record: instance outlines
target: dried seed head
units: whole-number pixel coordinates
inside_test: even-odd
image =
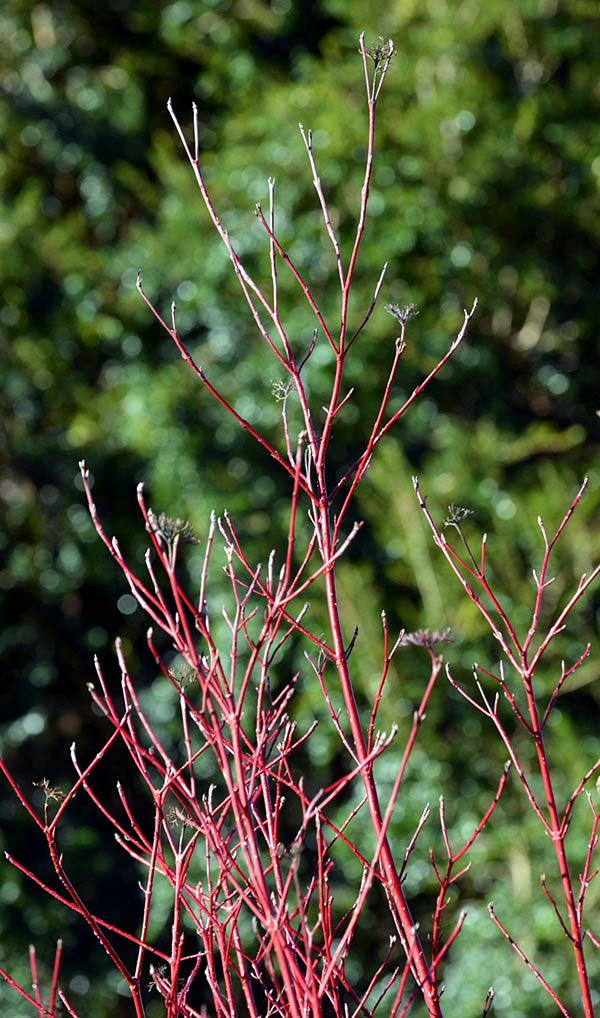
[[[411,319],[417,316],[420,313],[413,302],[403,307],[392,304],[385,305],[385,310],[395,318],[403,325],[404,325]]]
[[[449,627],[440,631],[436,630],[420,629],[413,632],[405,634],[400,641],[400,646],[406,646],[410,645],[422,647],[428,650],[433,650],[436,645],[442,643],[451,643],[455,642]]]
[[[178,538],[183,541],[189,543],[199,543],[199,539],[194,534],[191,524],[187,521],[178,518],[174,520],[164,513],[157,515],[150,509],[148,512],[149,529],[158,537],[163,539],[167,544],[171,544]]]
[[[291,381],[273,380],[272,383],[272,394],[276,401],[285,401],[291,390],[292,385]]]
[[[444,526],[453,526],[460,530],[459,524],[462,520],[472,515],[473,515],[473,510],[452,504],[448,506],[448,515],[444,520]]]
[[[41,788],[44,794],[46,805],[52,800],[59,802],[63,802],[67,795],[59,788],[55,786],[52,786],[48,778],[44,778],[39,781],[33,783],[34,787]]]
[[[377,69],[381,63],[389,63],[395,53],[395,49],[393,41],[380,36],[378,42],[366,48],[366,53],[373,61]]]

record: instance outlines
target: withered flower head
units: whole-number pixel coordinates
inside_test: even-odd
[[[451,643],[455,642],[451,634],[451,629],[448,627],[440,631],[436,630],[420,629],[413,632],[405,634],[400,643],[401,647],[410,645],[422,647],[428,650],[433,650],[435,646],[441,643]]]

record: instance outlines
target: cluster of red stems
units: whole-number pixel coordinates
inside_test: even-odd
[[[544,731],[561,689],[589,652],[563,670],[543,710],[536,694],[535,673],[555,636],[600,569],[586,575],[546,632],[538,631],[551,554],[583,494],[584,482],[552,538],[539,520],[544,546],[528,633],[519,636],[487,578],[484,537],[479,559],[454,549],[434,520],[415,477],[413,487],[435,543],[497,641],[511,674],[522,683],[527,707],[523,712],[502,666],[497,673],[475,665],[476,694],[460,686],[446,666],[449,682],[497,731],[509,758],[487,808],[466,842],[452,846],[441,801],[440,819],[446,858],[429,857],[438,886],[427,942],[421,936],[404,889],[404,877],[428,813],[426,809],[408,845],[392,844],[390,826],[412,750],[443,662],[427,632],[414,639],[430,654],[431,670],[398,761],[391,793],[384,802],[374,776],[374,764],[384,753],[396,752],[398,732],[380,733],[377,718],[392,661],[404,634],[394,640],[382,615],[382,664],[378,690],[366,717],[358,709],[348,641],[342,630],[336,590],[336,565],[359,529],[347,523],[355,493],[377,446],[458,348],[476,308],[474,304],[445,355],[397,411],[387,411],[413,308],[387,307],[400,326],[379,407],[362,454],[331,484],[327,464],[337,416],[352,393],[344,391],[344,372],[351,349],[369,322],[384,281],[385,265],[363,319],[352,331],[347,307],[366,219],[372,172],[377,102],[395,47],[385,40],[370,49],[360,39],[369,113],[364,182],[352,250],[346,265],[316,168],[311,133],[301,130],[326,231],[335,253],[341,297],[340,329],[333,333],[316,303],[307,281],[277,239],[273,180],[269,180],[269,214],[255,210],[268,243],[272,289],[266,294],[245,270],[207,192],[199,160],[197,109],[194,105],[194,140],[191,147],[170,104],[169,109],[210,218],[225,247],[256,326],[300,405],[304,430],[292,436],[284,398],[279,448],[236,411],[191,356],[178,333],[174,304],[167,324],[137,281],[140,294],[204,388],[268,452],[290,483],[287,545],[270,556],[266,569],[248,560],[231,518],[213,519],[206,537],[200,590],[193,597],[179,583],[177,558],[187,528],[152,512],[139,485],[138,503],[150,540],[142,579],[98,520],[85,464],[80,467],[94,527],[127,580],[132,595],[151,621],[146,640],[157,667],[177,691],[182,731],[176,748],[167,749],[145,715],[119,644],[117,650],[122,679],[119,703],[114,700],[99,664],[91,695],[111,729],[104,745],[91,761],[82,765],[73,746],[74,783],[60,795],[46,782],[46,807],[41,817],[2,762],[2,770],[24,810],[43,835],[62,890],[52,889],[11,856],[11,863],[87,923],[128,986],[136,1018],[143,1018],[150,988],[162,998],[167,1018],[251,1016],[368,1018],[376,1013],[401,1018],[420,1000],[432,1018],[442,1015],[441,980],[444,959],[464,924],[463,912],[449,932],[442,924],[451,888],[465,870],[465,855],[486,826],[507,783],[510,766],[554,849],[562,901],[543,890],[571,947],[584,1016],[594,1015],[584,947],[600,943],[584,924],[585,893],[596,872],[593,861],[600,818],[589,793],[590,841],[576,882],[565,846],[572,810],[600,766],[599,760],[583,777],[562,808],[556,800]],[[85,793],[112,827],[131,866],[144,872],[140,912],[133,930],[119,928],[93,914],[69,876],[60,843],[61,824],[80,793]],[[269,674],[292,637],[304,639],[306,667],[317,683],[346,759],[346,773],[310,797],[294,761],[297,749],[311,737],[312,729],[299,732],[290,715],[297,676],[272,691]],[[361,989],[347,973],[367,902],[379,885],[395,934],[370,973],[363,957]],[[282,264],[292,275],[317,322],[311,346],[300,358],[280,316],[277,273]],[[225,543],[225,568],[235,609],[224,613],[231,640],[224,649],[212,637],[206,601],[207,580],[216,532]],[[60,942],[48,994],[41,996],[34,948],[31,952],[32,992],[1,972],[40,1018],[77,1013],[59,984]],[[316,424],[303,375],[317,342],[328,343],[332,366],[330,395]],[[132,768],[118,788],[119,808],[105,804],[94,790],[94,774],[117,741],[125,747]],[[161,880],[171,887],[172,905],[170,948],[162,951],[150,941],[152,899]],[[342,865],[345,852],[358,859],[362,875],[351,907],[341,914],[331,887],[333,868]],[[489,905],[491,920],[565,1016],[569,1013],[550,982],[522,950]],[[306,594],[313,588],[324,590],[329,626],[325,636],[311,629]],[[506,710],[533,744],[537,769],[523,763],[507,725]],[[158,629],[188,669],[185,683],[165,662],[154,641]],[[207,789],[198,780],[196,763],[208,754],[222,779]],[[343,823],[333,821],[334,810],[358,784],[362,792]],[[203,980],[213,1004],[195,1009],[188,999],[197,980]],[[300,860],[307,840],[311,847],[310,877],[301,876]],[[299,548],[299,513],[310,520],[310,538]],[[330,691],[335,683],[343,702],[343,712],[334,707]],[[290,816],[297,818],[294,838],[286,837]],[[461,535],[462,510],[449,518]],[[147,826],[147,794],[153,804],[153,824]],[[487,1015],[494,995],[491,987],[481,1009]],[[147,789],[142,810],[138,780]]]

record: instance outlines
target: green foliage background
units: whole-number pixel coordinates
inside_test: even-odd
[[[323,230],[296,122],[313,129],[320,172],[347,252],[361,189],[366,120],[357,36],[394,38],[397,50],[380,107],[374,187],[353,308],[358,321],[384,261],[390,262],[381,301],[418,305],[394,401],[399,403],[443,353],[476,295],[480,309],[466,344],[376,457],[356,510],[367,523],[340,574],[347,630],[360,625],[354,668],[366,704],[379,674],[381,608],[396,627],[452,627],[457,642],[447,650],[455,673],[468,683],[472,661],[494,665],[496,648],[436,557],[414,500],[409,474],[418,472],[438,519],[452,501],[475,510],[468,530],[475,543],[487,531],[491,569],[522,631],[528,625],[532,570],[542,551],[536,516],[553,528],[587,472],[590,490],[558,553],[553,597],[558,605],[598,552],[598,256],[600,245],[600,37],[596,5],[585,0],[402,0],[390,1],[199,0],[30,3],[7,0],[0,13],[2,106],[1,416],[5,437],[0,485],[3,684],[0,693],[1,745],[26,786],[46,775],[57,784],[69,778],[68,744],[75,739],[85,757],[99,744],[105,730],[89,708],[86,686],[96,651],[110,668],[112,640],[120,632],[159,721],[170,719],[143,648],[144,620],[130,610],[122,581],[92,533],[77,479],[77,460],[88,460],[102,517],[124,547],[141,557],[146,539],[135,508],[135,484],[144,478],[154,509],[189,518],[202,534],[212,508],[230,510],[257,561],[266,554],[285,519],[286,483],[197,387],[138,298],[133,283],[141,267],[146,289],[165,310],[174,297],[185,340],[245,416],[274,430],[280,409],[271,394],[274,369],[253,330],[217,237],[213,237],[166,111],[168,96],[186,124],[192,99],[200,106],[206,176],[223,220],[252,271],[267,279],[266,247],[251,210],[267,196],[267,176],[277,177],[279,236],[308,275],[325,314],[335,321],[338,298],[331,252]],[[479,1015],[487,987],[493,981],[499,1015],[551,1015],[555,1011],[491,926],[485,904],[495,897],[499,914],[575,1009],[576,993],[567,945],[539,889],[539,872],[552,865],[547,841],[531,821],[514,783],[474,855],[457,907],[469,909],[469,921],[448,962],[446,1013]],[[464,837],[494,788],[505,753],[466,705],[441,683],[421,734],[396,832],[403,845],[424,806],[444,793],[455,838]],[[49,961],[55,937],[64,935],[71,994],[89,1018],[128,1014],[98,952],[77,926],[42,900],[11,870],[4,867],[0,887],[0,964],[18,973],[31,938]],[[598,659],[592,655],[562,697],[551,735],[564,796],[598,755]],[[393,323],[380,307],[356,350],[348,382],[357,388],[338,430],[338,467],[352,459],[369,427],[393,346]],[[81,825],[64,833],[86,895],[109,904],[115,919],[126,920],[131,882],[116,863],[108,834],[82,803]],[[417,650],[405,650],[382,711],[384,727],[408,725],[427,671]],[[2,846],[45,871],[44,856],[11,800],[0,802]],[[597,632],[599,596],[595,591],[575,614],[557,653],[570,661]],[[424,843],[408,882],[425,930],[433,889]],[[283,288],[290,332],[308,345],[313,325],[291,285]],[[325,731],[315,739],[310,763],[323,778],[335,764],[333,742]],[[328,359],[316,353],[315,406],[326,384]],[[317,706],[306,688],[297,702],[300,721],[312,721]],[[386,936],[373,917],[364,937],[369,951]],[[29,1012],[1,985],[0,999],[14,1015]],[[117,758],[105,780],[112,788],[120,770]],[[551,690],[558,673],[549,666],[543,680]],[[438,839],[433,818],[425,837]],[[599,900],[590,890],[590,917]]]

